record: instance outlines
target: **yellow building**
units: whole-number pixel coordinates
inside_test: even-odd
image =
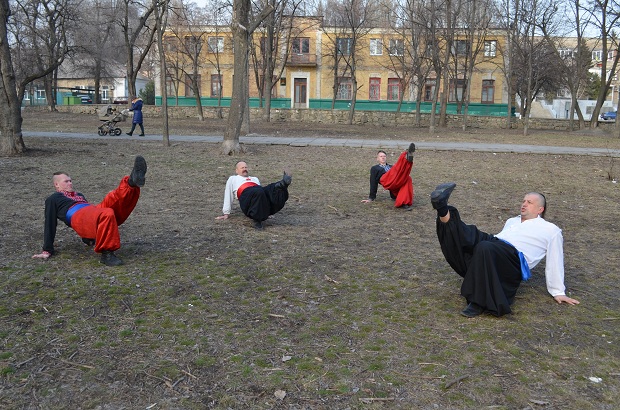
[[[280,30],[275,75],[281,74],[271,92],[273,107],[292,108],[330,108],[335,92],[338,108],[347,107],[357,89],[356,104],[367,109],[395,109],[402,96],[403,103],[411,105],[420,94],[420,100],[427,103],[431,102],[436,82],[441,87],[429,65],[426,50],[416,50],[426,67],[415,73],[405,67],[411,67],[411,47],[403,34],[387,29],[374,29],[353,33],[341,28],[324,26],[322,17],[294,17],[290,30]],[[199,37],[194,26],[192,36],[180,34],[166,36],[166,56],[168,64],[167,88],[170,103],[194,104],[184,98],[194,96],[188,84],[192,66],[186,50],[190,49],[199,50],[199,72],[200,94],[204,99],[203,105],[213,105],[210,99],[217,98],[221,79],[223,103],[231,97],[233,77],[233,56],[231,32],[228,27],[204,26]],[[458,63],[464,57],[459,54],[468,50],[467,42],[460,37],[454,42],[451,61],[457,74],[451,75],[449,97],[449,103],[463,102],[465,81],[470,86],[470,104],[504,104],[509,100],[504,85],[502,49],[505,37],[498,31],[486,33],[484,39],[476,39],[476,62],[470,79],[466,80],[462,65]],[[265,33],[258,30],[253,35],[254,50],[250,58],[249,92],[252,101],[257,98],[263,74],[263,62],[261,52],[265,43]],[[355,86],[350,67],[355,67]],[[424,45],[415,44],[419,49]],[[157,87],[156,95],[161,95]]]

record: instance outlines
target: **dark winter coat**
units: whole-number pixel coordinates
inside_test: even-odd
[[[134,101],[132,101],[132,105],[130,109],[130,111],[134,111],[132,123],[137,124],[141,124],[143,123],[143,119],[142,110],[143,103],[142,99],[139,98]]]

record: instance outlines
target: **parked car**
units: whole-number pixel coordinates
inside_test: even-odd
[[[606,112],[600,115],[601,120],[608,121],[615,121],[617,116],[617,112],[615,111],[608,111],[610,112]]]
[[[77,95],[76,97],[82,98],[81,99],[81,104],[91,104],[93,103],[91,97],[88,95]]]
[[[123,96],[118,96],[120,97],[115,97],[113,101],[113,104],[121,104],[125,105],[128,104],[129,97]]]

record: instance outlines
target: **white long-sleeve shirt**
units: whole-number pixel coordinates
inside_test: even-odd
[[[546,256],[545,269],[546,283],[548,292],[553,296],[565,295],[563,248],[563,238],[561,229],[554,224],[539,217],[521,222],[522,217],[518,216],[507,220],[502,231],[495,235],[498,239],[502,239],[513,245],[518,251],[523,253],[531,270]]]
[[[234,175],[229,177],[226,184],[224,196],[224,200],[222,212],[223,214],[227,215],[231,213],[232,204],[234,199],[238,199],[237,191],[241,186],[247,182],[252,182],[260,185],[259,179],[255,177],[245,177],[238,175]]]

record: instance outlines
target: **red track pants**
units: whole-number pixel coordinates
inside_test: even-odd
[[[101,203],[97,205],[83,207],[74,214],[71,219],[71,227],[81,238],[95,239],[95,244],[94,251],[100,253],[103,251],[117,251],[120,247],[120,236],[118,228],[129,216],[137,204],[140,194],[140,187],[131,187],[128,183],[129,176],[125,176],[116,189],[108,193]]]
[[[399,207],[413,204],[414,192],[412,181],[410,174],[412,167],[412,162],[407,161],[406,157],[407,153],[405,150],[400,156],[394,165],[380,178],[380,183],[383,187],[391,192],[396,197],[395,202],[395,207]]]

